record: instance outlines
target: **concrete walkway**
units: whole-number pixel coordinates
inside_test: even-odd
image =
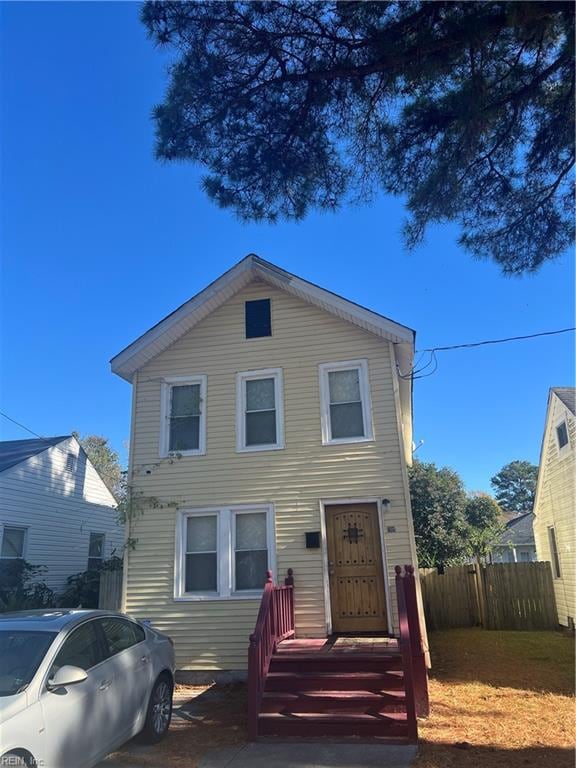
[[[212,750],[201,759],[199,768],[389,768],[409,768],[416,754],[417,746],[389,745],[362,743],[321,743],[300,741],[291,743],[254,743]]]

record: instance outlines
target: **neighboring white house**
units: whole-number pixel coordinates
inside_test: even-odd
[[[58,437],[0,442],[0,559],[22,558],[33,565],[47,566],[43,577],[49,587],[57,592],[64,587],[68,576],[85,570],[114,554],[122,555],[124,538],[123,529],[117,521],[116,501],[74,436]]]
[[[490,555],[490,562],[495,563],[518,562],[532,562],[537,560],[533,527],[534,515],[529,512],[512,518],[507,521],[505,529],[500,536]]]
[[[551,561],[559,623],[573,628],[576,617],[576,505],[575,501],[576,479],[576,389],[572,387],[556,387],[549,390],[546,422],[540,460],[539,473],[534,508],[534,529],[538,560]]]

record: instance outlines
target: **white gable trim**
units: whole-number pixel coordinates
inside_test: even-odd
[[[297,277],[251,254],[244,259],[206,288],[150,329],[111,360],[112,372],[131,382],[136,371],[170,346],[203,319],[252,281],[259,279],[379,336],[397,344],[406,344],[413,348],[414,332],[410,329]]]
[[[548,396],[544,429],[540,452],[538,476],[533,507],[533,514],[537,516],[546,466],[546,456],[552,432],[561,421],[566,421],[568,429],[569,418],[574,416],[570,410],[558,395],[550,388]],[[573,450],[572,444],[569,439],[567,452],[565,447],[561,452],[556,442],[556,447],[558,451],[558,457],[561,461],[569,451]],[[560,406],[563,412],[563,418],[557,417],[553,418],[554,415],[555,405]]]

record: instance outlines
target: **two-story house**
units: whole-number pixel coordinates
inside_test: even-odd
[[[394,588],[394,565],[416,563],[407,474],[412,452],[412,369],[415,333],[407,327],[308,282],[251,254],[128,346],[111,361],[112,371],[132,384],[133,396],[129,475],[133,500],[129,535],[135,546],[127,548],[123,609],[147,620],[173,638],[180,670],[246,670],[248,638],[254,627],[267,569],[281,582],[289,568],[294,570],[296,634],[302,638],[324,638],[333,633],[397,634],[397,609]]]
[[[534,508],[534,531],[538,559],[551,562],[559,624],[573,629],[576,618],[576,529],[575,525],[576,503],[576,389],[572,387],[553,387],[549,392]]]

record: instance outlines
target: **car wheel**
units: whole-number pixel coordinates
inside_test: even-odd
[[[160,741],[166,734],[169,728],[171,719],[172,709],[173,685],[172,681],[168,675],[163,674],[156,681],[152,690],[148,706],[144,728],[141,733],[142,739],[148,743],[155,743]]]

